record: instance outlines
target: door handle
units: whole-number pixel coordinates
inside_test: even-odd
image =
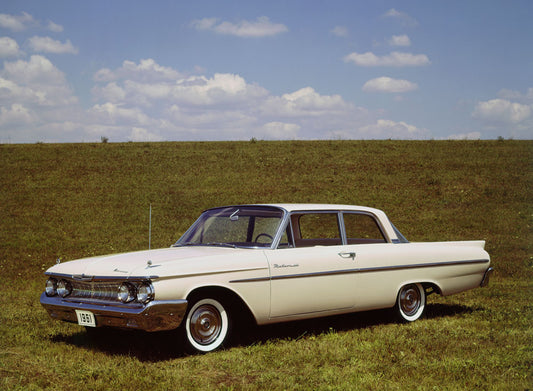
[[[343,258],[352,258],[350,259],[355,260],[356,254],[355,252],[341,252],[337,254]]]

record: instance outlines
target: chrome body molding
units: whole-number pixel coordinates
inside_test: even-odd
[[[96,318],[96,327],[110,327],[145,330],[150,332],[155,331],[171,330],[177,328],[181,323],[187,309],[187,300],[176,300],[154,301],[150,302],[146,305],[136,304],[130,305],[110,303],[91,302],[87,301],[63,299],[59,297],[48,297],[44,292],[40,298],[40,303],[47,311],[52,318],[69,322],[77,323],[77,318],[75,310],[83,310],[92,312]]]
[[[487,259],[480,259],[478,260],[465,260],[442,262],[423,263],[400,265],[387,266],[367,268],[356,268],[340,270],[292,274],[281,275],[270,277],[264,277],[245,279],[231,280],[230,283],[240,283],[266,281],[274,280],[289,279],[314,277],[331,276],[345,274],[367,273],[388,271],[424,268],[453,266],[477,264],[487,263],[491,261]],[[486,276],[488,285],[488,276]],[[493,268],[489,268],[491,272]]]

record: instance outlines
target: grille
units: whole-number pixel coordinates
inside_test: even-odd
[[[119,285],[118,283],[94,282],[89,282],[75,281],[71,281],[73,290],[69,297],[81,298],[82,299],[98,300],[107,301],[120,302],[117,296]]]

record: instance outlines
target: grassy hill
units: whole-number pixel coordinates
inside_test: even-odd
[[[303,141],[253,142],[0,145],[0,277],[0,388],[53,388],[62,383],[85,389],[119,388],[304,389],[394,388],[411,389],[503,388],[532,389],[533,340],[532,336],[533,260],[533,141]],[[205,208],[229,203],[314,202],[357,204],[381,208],[410,241],[427,241],[484,239],[497,273],[489,287],[446,298],[431,296],[427,319],[407,325],[394,324],[381,311],[259,328],[250,337],[251,343],[202,357],[185,357],[168,346],[173,334],[120,333],[91,340],[80,327],[51,321],[37,302],[45,280],[42,273],[60,257],[63,261],[87,256],[148,248],[149,208],[152,204],[152,247],[169,247]]]

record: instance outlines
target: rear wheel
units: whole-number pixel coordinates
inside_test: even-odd
[[[183,327],[185,335],[184,337],[186,348],[189,352],[196,353],[205,353],[213,351],[223,346],[229,339],[231,328],[231,320],[227,305],[222,301],[218,299],[208,298],[202,298],[197,300],[193,300],[187,313]]]
[[[398,294],[396,309],[400,320],[411,322],[419,319],[422,315],[425,309],[426,297],[424,289],[422,285],[418,283],[414,284],[409,284],[402,287]]]

